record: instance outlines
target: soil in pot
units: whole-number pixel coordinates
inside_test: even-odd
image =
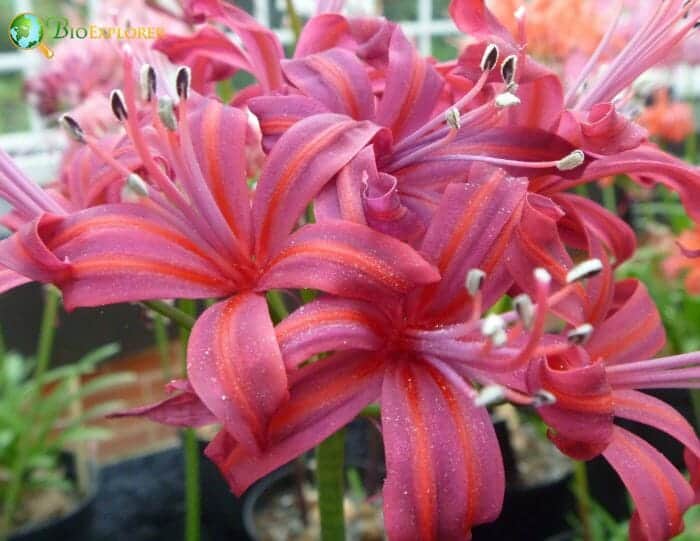
[[[318,505],[318,493],[313,483],[311,473],[302,471],[303,479],[299,482],[298,468],[292,465],[276,472],[254,487],[246,499],[244,506],[244,521],[251,537],[256,541],[315,541],[320,539],[320,519]],[[346,540],[351,541],[380,541],[385,539],[384,533],[381,496],[377,495],[367,498],[360,479],[366,470],[350,466],[346,471],[346,493],[344,503],[346,526]],[[300,504],[302,494],[304,503]]]

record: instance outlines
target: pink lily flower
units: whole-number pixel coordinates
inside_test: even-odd
[[[240,110],[190,92],[188,68],[181,68],[177,76],[178,105],[176,115],[168,99],[152,99],[156,92],[149,91],[151,114],[147,122],[137,119],[136,90],[131,69],[127,70],[124,93],[112,92],[111,104],[144,168],[142,177],[109,154],[71,119],[65,120],[75,136],[125,177],[130,188],[142,196],[136,203],[107,204],[66,216],[45,212],[0,244],[0,262],[20,274],[57,285],[63,292],[65,308],[164,298],[223,298],[203,313],[193,327],[188,353],[188,378],[202,401],[244,448],[256,453],[265,448],[267,419],[287,398],[287,379],[264,294],[271,289],[311,288],[355,299],[393,298],[440,277],[435,269],[406,244],[360,225],[337,221],[308,225],[291,233],[308,203],[328,180],[379,133],[377,126],[338,115],[319,115],[298,124],[284,136],[267,160],[252,197],[246,180],[245,143],[247,120]]]
[[[448,185],[420,252],[441,271],[442,281],[415,290],[402,299],[349,300],[328,295],[299,308],[276,327],[275,333],[290,379],[290,398],[271,418],[267,435],[269,446],[263,454],[249,452],[226,427],[207,448],[206,454],[217,464],[236,494],[242,493],[254,481],[306,451],[352,420],[366,405],[379,399],[382,407],[382,432],[385,444],[388,476],[384,488],[384,512],[386,529],[391,540],[455,540],[468,538],[471,526],[495,519],[500,511],[504,489],[504,473],[496,438],[486,407],[490,386],[481,395],[470,385],[473,381],[488,386],[491,382],[511,379],[510,371],[521,370],[530,356],[556,351],[541,343],[548,304],[558,302],[548,296],[549,278],[544,270],[537,271],[537,308],[523,300],[523,321],[519,334],[507,346],[502,342],[504,329],[492,318],[480,319],[482,310],[502,295],[511,283],[501,263],[526,193],[525,180],[506,177],[502,171],[482,180]],[[213,417],[184,383],[177,384],[184,392],[155,405],[127,412],[171,424],[208,424]],[[533,397],[514,391],[508,394],[520,403],[537,404],[549,398],[536,392]],[[330,356],[306,365],[307,358],[332,351]],[[510,313],[509,321],[517,320],[517,314]]]
[[[692,388],[700,386],[699,355],[695,353],[652,359],[664,345],[665,336],[660,317],[645,287],[635,279],[615,284],[613,296],[604,301],[604,317],[568,328],[568,340],[571,345],[568,350],[534,360],[528,367],[524,391],[544,389],[555,397],[556,402],[539,408],[538,412],[550,428],[549,437],[562,452],[578,460],[589,460],[601,453],[617,472],[629,490],[636,505],[630,526],[630,539],[644,541],[669,539],[683,530],[683,513],[696,501],[692,487],[664,456],[640,438],[613,423],[615,417],[636,421],[666,432],[684,445],[688,462],[695,463],[700,455],[700,441],[689,423],[675,410],[663,402],[638,390],[660,388]],[[693,483],[698,483],[694,472]]]

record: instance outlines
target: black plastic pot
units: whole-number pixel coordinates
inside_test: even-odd
[[[61,517],[27,525],[14,531],[9,537],[8,541],[48,541],[82,539],[81,535],[90,531],[94,514],[97,491],[97,484],[93,476],[93,480],[90,484],[88,492],[78,506],[69,513]],[[74,482],[76,478],[76,460],[74,455],[66,452],[62,457],[68,478]]]

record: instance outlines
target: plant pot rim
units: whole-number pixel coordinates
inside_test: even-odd
[[[31,536],[54,525],[70,520],[84,512],[96,501],[98,492],[98,484],[96,475],[90,475],[91,480],[86,493],[82,495],[77,505],[67,513],[58,517],[50,518],[36,522],[31,522],[24,525],[9,532],[8,537],[8,541],[19,541],[30,540]],[[75,461],[76,453],[71,451],[63,451],[61,454],[69,457]]]

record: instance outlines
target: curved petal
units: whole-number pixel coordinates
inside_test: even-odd
[[[199,247],[198,242],[147,207],[135,204],[120,204],[95,207],[64,218],[44,217],[16,235],[0,244],[0,262],[33,279],[56,284],[64,292],[64,304],[69,310],[79,306],[96,306],[113,303],[166,298],[205,298],[221,296],[236,290],[235,278],[226,276],[210,254]]]
[[[278,250],[306,207],[326,183],[365,146],[371,141],[381,128],[367,121],[358,122],[337,114],[322,114],[303,119],[290,128],[278,141],[269,156],[256,190],[253,206],[253,216],[256,234],[258,260],[262,262]]]
[[[254,97],[247,102],[247,106],[257,117],[262,135],[262,144],[265,151],[270,152],[274,145],[285,132],[300,120],[309,116],[328,112],[326,108],[315,99],[299,95],[291,95],[279,96],[275,95]]]
[[[251,201],[246,175],[246,134],[248,127],[246,114],[239,109],[227,106],[214,99],[206,99],[199,102],[189,118],[193,146],[203,174],[215,203],[220,210],[227,225],[236,237],[249,251],[252,246]]]
[[[395,298],[419,285],[437,281],[439,276],[436,270],[408,245],[362,225],[336,220],[305,226],[293,234],[268,266],[258,283],[259,290],[279,288],[311,288],[346,297],[363,299],[375,302],[380,299]]]
[[[386,529],[390,539],[400,541],[460,540],[469,538],[472,525],[494,520],[501,511],[505,483],[503,465],[495,433],[486,409],[475,407],[471,398],[461,394],[441,372],[429,365],[406,361],[395,363],[388,368],[382,390],[382,429],[384,437],[387,468],[387,477],[383,491]]]
[[[383,372],[383,359],[361,352],[343,352],[313,363],[290,376],[290,398],[271,420],[268,433],[268,445],[262,454],[250,452],[224,431],[220,432],[205,451],[206,455],[216,463],[235,494],[240,495],[255,481],[312,448],[355,418],[362,408],[379,397]]]
[[[0,294],[1,294],[21,285],[31,282],[32,280],[17,273],[8,268],[5,268],[0,264]]]
[[[294,57],[300,58],[336,47],[343,46],[349,48],[354,45],[354,41],[351,37],[350,32],[350,26],[347,19],[340,14],[332,13],[322,13],[310,19],[304,26],[295,48]]]
[[[550,429],[548,436],[562,452],[578,460],[589,460],[598,455],[608,446],[613,433],[613,402],[610,386],[607,381],[604,366],[600,363],[586,365],[581,362],[580,357],[573,353],[569,355],[535,361],[530,366],[527,373],[528,389],[531,394],[543,389],[553,394],[557,403],[539,408],[538,412]]]
[[[449,7],[449,12],[458,29],[464,33],[477,38],[489,38],[496,36],[505,41],[511,43],[513,39],[509,32],[486,6],[485,0],[451,0]]]
[[[683,514],[693,502],[693,492],[690,486],[680,473],[662,454],[642,439],[623,429],[616,427],[614,437],[603,455],[616,471],[630,492],[636,508],[630,523],[630,541],[652,541],[670,539],[683,530]]]
[[[668,404],[648,394],[632,390],[615,390],[613,394],[614,410],[616,416],[648,425],[665,432],[680,442],[697,457],[700,458],[700,440],[691,425],[681,414]]]
[[[470,302],[464,283],[467,272],[474,267],[494,276],[503,261],[503,254],[511,240],[513,230],[518,224],[528,184],[523,180],[506,177],[502,170],[498,170],[484,182],[471,181],[465,184],[451,184],[445,191],[440,205],[425,235],[421,250],[427,259],[436,265],[442,276],[441,281],[423,289],[417,301],[425,315],[440,315],[441,321],[448,319]],[[485,297],[493,300],[503,294],[510,285],[509,281],[497,283],[487,277],[485,284]]]
[[[385,88],[381,99],[377,107],[377,121],[382,125],[390,128],[396,142],[408,135],[427,122],[435,113],[443,84],[442,80],[430,63],[424,59],[404,35],[398,26],[393,33],[389,48],[389,63],[387,71]]]
[[[209,411],[196,394],[187,380],[169,382],[165,389],[169,392],[181,391],[179,393],[154,404],[135,408],[107,415],[111,418],[132,417],[145,417],[153,421],[167,425],[183,427],[199,427],[214,424],[218,422],[217,418]]]
[[[361,301],[324,297],[302,306],[277,325],[275,330],[279,346],[286,365],[289,370],[296,368],[304,361],[319,353],[352,349],[371,350],[378,350],[385,341],[384,336],[389,323],[383,313],[372,304]]]
[[[355,55],[346,50],[336,48],[290,61],[283,62],[283,71],[288,80],[304,94],[316,99],[327,107],[329,111],[346,115],[357,120],[374,120],[374,96],[366,69]]]
[[[218,303],[209,308],[199,317],[192,330],[187,353],[187,368],[189,381],[202,402],[218,419],[226,430],[248,451],[257,453],[267,445],[267,428],[270,417],[288,397],[287,382],[284,366],[264,296],[250,293],[242,293],[230,299]]]
[[[665,344],[665,333],[659,313],[644,284],[636,280],[631,279],[616,283],[614,302],[614,311],[600,324],[596,326],[592,335],[585,347],[592,360],[596,361],[600,359],[607,365],[629,362],[652,358]]]

